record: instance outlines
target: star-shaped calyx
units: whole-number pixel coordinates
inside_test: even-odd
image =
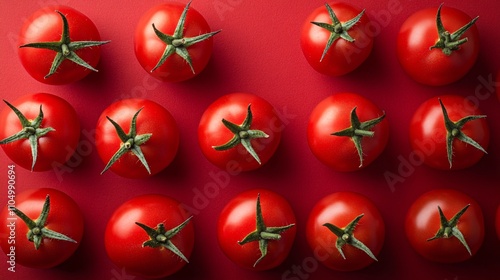
[[[354,237],[354,232],[356,227],[361,219],[365,215],[363,214],[358,216],[346,226],[344,228],[340,228],[330,223],[325,223],[323,226],[327,227],[331,232],[337,236],[336,247],[339,252],[344,260],[346,258],[342,249],[345,245],[350,245],[366,253],[370,257],[376,261],[378,261],[377,259],[368,247],[363,243],[359,240]]]
[[[449,238],[456,237],[462,244],[466,249],[470,255],[472,255],[471,251],[463,235],[457,226],[459,220],[463,215],[466,211],[470,205],[470,203],[463,208],[449,220],[445,216],[440,207],[438,205],[438,209],[440,218],[440,228],[435,235],[426,241],[430,241],[442,238]]]
[[[46,79],[55,73],[63,61],[67,59],[87,69],[97,72],[99,71],[79,57],[75,52],[80,49],[103,45],[111,41],[71,41],[70,36],[69,26],[66,16],[59,11],[55,11],[62,17],[62,32],[60,41],[52,42],[38,42],[21,45],[20,48],[33,48],[46,49],[54,51],[57,53],[53,61],[50,69],[48,73],[44,78]]]
[[[335,132],[330,135],[339,136],[350,137],[353,141],[358,153],[360,161],[360,169],[363,165],[364,155],[363,156],[362,139],[364,137],[374,137],[374,132],[369,130],[371,129],[385,118],[385,111],[383,115],[374,119],[363,122],[360,122],[356,112],[357,107],[354,107],[351,112],[350,117],[351,126],[343,130]]]
[[[164,248],[170,251],[179,257],[187,263],[189,263],[188,259],[184,255],[172,242],[171,239],[183,229],[189,222],[193,218],[191,216],[179,225],[169,230],[166,229],[163,223],[159,223],[156,230],[148,226],[138,222],[136,222],[137,225],[146,231],[150,239],[145,241],[142,245],[142,247],[160,248]]]
[[[44,202],[40,216],[34,221],[17,208],[11,208],[11,212],[12,211],[26,224],[28,228],[27,237],[29,241],[34,243],[35,249],[38,250],[41,245],[43,239],[46,238],[71,242],[73,243],[77,243],[76,241],[65,235],[49,229],[45,227],[50,210],[50,198],[48,194]]]
[[[281,239],[281,233],[296,225],[292,224],[278,227],[267,227],[263,219],[260,201],[260,193],[257,197],[256,208],[256,230],[250,233],[246,236],[241,241],[237,241],[239,245],[243,245],[252,242],[259,242],[259,248],[261,255],[256,261],[252,267],[256,267],[259,262],[267,255],[268,245],[268,241],[276,241]]]
[[[0,140],[0,144],[7,144],[16,141],[24,139],[28,139],[30,144],[32,157],[32,161],[31,170],[33,171],[35,165],[37,160],[38,154],[38,139],[44,136],[48,133],[56,130],[51,127],[42,127],[42,123],[44,116],[41,104],[38,116],[32,121],[28,120],[18,109],[8,102],[4,100],[4,101],[14,112],[20,121],[22,126],[22,130],[15,134],[4,139]]]
[[[322,61],[328,51],[332,45],[335,41],[341,38],[349,42],[353,42],[356,40],[350,36],[348,32],[355,24],[359,22],[365,11],[366,10],[362,10],[356,17],[349,20],[343,23],[339,20],[330,5],[326,3],[325,5],[330,17],[332,24],[320,22],[311,22],[311,23],[327,30],[331,32],[331,33],[321,57],[320,61]]]
[[[462,44],[466,43],[469,39],[460,37],[473,25],[474,25],[478,18],[478,16],[465,25],[459,29],[452,33],[451,33],[445,29],[441,19],[441,9],[443,4],[441,4],[438,9],[436,19],[437,30],[439,38],[435,45],[430,47],[431,50],[435,48],[441,49],[445,55],[449,56],[454,51],[458,50]]]
[[[238,125],[228,121],[226,119],[222,119],[223,124],[234,134],[233,138],[226,143],[222,145],[218,146],[213,146],[214,150],[220,151],[227,150],[233,148],[241,143],[251,156],[261,165],[261,160],[253,148],[251,142],[252,139],[263,138],[268,138],[269,136],[264,132],[260,130],[254,130],[250,129],[253,119],[253,115],[251,109],[251,104],[249,104],[247,108],[247,114],[242,124]]]
[[[440,98],[439,100],[443,114],[445,127],[447,132],[446,137],[446,141],[447,153],[448,161],[450,165],[450,169],[452,168],[453,158],[453,140],[457,139],[476,148],[477,149],[485,153],[488,153],[478,143],[468,136],[461,131],[462,127],[467,123],[474,120],[484,118],[487,116],[483,115],[475,115],[467,116],[461,119],[454,123],[449,117],[446,109]]]
[[[191,57],[187,48],[195,44],[203,41],[208,39],[216,34],[220,32],[220,30],[208,33],[203,34],[193,37],[184,37],[184,28],[186,17],[191,2],[192,1],[188,2],[181,15],[174,31],[174,35],[169,35],[164,33],[157,29],[154,23],[152,25],[154,31],[158,38],[166,44],[166,47],[160,59],[156,65],[151,71],[152,73],[165,62],[167,58],[174,54],[178,55],[183,59],[184,59],[191,69],[192,73],[195,74],[195,71],[193,66]]]
[[[127,135],[124,131],[120,126],[120,125],[110,118],[105,117],[110,121],[114,127],[122,143],[117,151],[111,158],[101,173],[102,174],[106,171],[122,156],[126,153],[130,151],[139,159],[142,164],[147,170],[150,175],[151,173],[148,163],[140,147],[141,145],[145,143],[151,138],[152,134],[150,133],[143,134],[137,135],[137,118],[139,114],[143,108],[140,108],[134,115],[131,122],[130,127],[129,133]]]

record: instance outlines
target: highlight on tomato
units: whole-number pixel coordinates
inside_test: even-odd
[[[76,112],[72,105],[60,97],[46,93],[35,93],[23,96],[11,102],[4,100],[7,107],[0,112],[0,145],[8,157],[15,163],[21,167],[33,171],[47,171],[67,162],[76,150],[80,136],[80,122]]]
[[[379,260],[377,257],[382,249],[385,237],[385,224],[383,218],[375,204],[369,199],[363,195],[352,192],[337,192],[326,196],[316,203],[309,215],[306,226],[306,239],[317,260],[330,269],[341,271],[353,271],[362,269]]]
[[[84,222],[83,215],[79,207],[73,199],[63,192],[52,188],[27,189],[15,195],[15,204],[6,205],[0,213],[0,246],[10,261],[14,255],[14,263],[31,268],[52,268],[62,263],[72,256],[77,249],[82,239],[84,228]],[[15,169],[9,174],[15,174]]]
[[[191,1],[184,5],[172,1],[168,1],[152,8],[143,15],[137,25],[134,39],[135,53],[136,57],[143,68],[151,75],[160,80],[170,82],[178,82],[187,80],[192,78],[199,74],[207,65],[212,54],[213,46],[213,36],[220,32],[220,30],[212,32],[205,18],[197,11],[190,7]]]
[[[146,99],[123,99],[112,104],[106,108],[98,119],[95,138],[98,153],[105,165],[101,174],[109,170],[123,177],[130,178],[145,178],[157,174],[168,166],[174,159],[178,149],[180,139],[178,126],[175,120],[168,110],[156,102]]]
[[[407,212],[405,224],[405,229],[408,240],[417,253],[429,260],[442,263],[455,263],[465,261],[473,257],[479,250],[483,242],[485,233],[483,213],[481,208],[477,201],[464,193],[456,190],[448,189],[435,189],[424,194],[415,200]]]
[[[184,210],[179,201],[168,196],[156,194],[149,194],[135,197],[125,202],[116,209],[108,220],[105,231],[104,241],[107,254],[112,262],[127,274],[147,278],[162,278],[174,274],[188,264],[194,245],[194,228],[191,216]]]
[[[66,84],[80,80],[92,72],[99,72],[96,68],[101,56],[100,46],[111,41],[101,41],[100,35],[97,28],[89,18],[75,9],[65,6],[48,6],[37,11],[27,19],[20,32],[18,53],[22,64],[28,73],[35,79],[43,83],[55,85]]]

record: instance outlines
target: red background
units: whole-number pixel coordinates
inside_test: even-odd
[[[483,85],[497,69],[500,60],[498,30],[498,1],[451,1],[444,4],[461,9],[471,16],[480,15],[477,25],[480,33],[481,51],[478,62],[465,78],[454,84],[442,87],[428,87],[416,83],[402,72],[395,55],[395,42],[398,30],[405,18],[419,9],[439,5],[442,1],[412,1],[408,0],[356,1],[356,5],[365,8],[378,27],[372,54],[358,70],[346,76],[335,78],[320,75],[310,68],[300,50],[299,35],[304,20],[312,10],[324,4],[324,0],[293,2],[281,0],[270,1],[224,0],[194,1],[191,6],[204,15],[213,30],[223,29],[214,39],[214,54],[206,70],[193,80],[176,84],[161,83],[150,77],[139,65],[133,53],[133,33],[140,16],[150,8],[164,1],[2,1],[0,9],[1,62],[0,87],[1,98],[11,101],[22,95],[35,92],[49,92],[63,97],[75,107],[81,119],[82,135],[80,149],[70,167],[71,171],[58,176],[55,172],[33,173],[17,168],[17,192],[34,187],[53,187],[64,191],[74,198],[85,214],[86,229],[81,245],[74,256],[61,266],[43,271],[18,266],[15,274],[8,272],[5,255],[0,254],[0,279],[58,279],[133,279],[120,276],[122,271],[109,261],[104,250],[103,235],[107,219],[121,203],[139,194],[158,193],[169,195],[198,210],[193,220],[196,230],[195,248],[190,263],[171,279],[223,279],[227,275],[234,279],[281,279],[285,272],[300,266],[303,273],[290,279],[324,279],[332,277],[355,279],[398,279],[409,278],[450,279],[493,279],[493,273],[499,274],[500,243],[495,234],[493,218],[499,201],[500,151],[499,103],[492,88]],[[202,206],[196,194],[215,181],[213,175],[222,172],[207,161],[198,148],[196,133],[199,120],[205,108],[219,96],[236,91],[255,93],[265,98],[284,114],[286,126],[281,144],[272,160],[259,170],[230,177],[229,184]],[[181,129],[181,145],[176,159],[165,171],[147,180],[131,180],[122,178],[110,172],[99,175],[104,165],[98,156],[92,138],[97,119],[102,111],[115,100],[131,97],[147,98],[159,102],[173,114]],[[99,71],[72,85],[52,86],[39,83],[28,75],[18,60],[16,38],[25,19],[36,10],[54,2],[68,5],[86,14],[97,26],[103,40],[113,40],[103,47]],[[283,265],[271,271],[255,272],[242,269],[230,262],[219,249],[215,235],[217,217],[223,206],[237,193],[253,187],[269,188],[281,194],[292,203],[298,219],[298,234],[290,256]],[[476,167],[457,172],[443,172],[418,164],[401,169],[402,164],[411,161],[411,151],[408,139],[408,123],[418,104],[436,95],[449,93],[477,98],[481,110],[487,115],[492,134],[489,152]],[[355,173],[336,173],[320,163],[308,149],[305,132],[309,115],[316,104],[329,95],[344,91],[353,91],[368,97],[384,109],[390,122],[391,134],[387,149],[372,166]],[[333,192],[345,190],[355,191],[367,195],[379,208],[386,222],[386,240],[378,262],[360,272],[342,273],[332,271],[310,260],[313,255],[305,240],[305,223],[310,210],[319,199]],[[417,255],[406,240],[403,228],[405,214],[411,203],[424,192],[437,187],[447,187],[461,190],[476,199],[483,208],[486,228],[485,243],[474,258],[464,263],[453,265],[431,263]],[[0,205],[6,204],[7,186],[7,165],[12,162],[1,151],[0,157]],[[384,177],[387,172],[403,175],[405,181],[390,186]]]

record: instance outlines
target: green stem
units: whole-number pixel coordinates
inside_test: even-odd
[[[79,57],[76,53],[76,50],[98,46],[109,43],[111,41],[70,41],[69,27],[67,19],[65,15],[59,11],[55,11],[60,15],[62,22],[62,27],[61,38],[59,41],[51,42],[38,42],[21,45],[20,48],[34,48],[51,50],[57,53],[53,61],[48,73],[44,78],[46,79],[56,73],[63,61],[67,59],[84,68],[97,72],[97,70]]]
[[[323,226],[327,227],[337,238],[336,243],[336,247],[339,252],[344,259],[347,259],[342,249],[347,245],[353,246],[353,247],[362,251],[376,261],[378,261],[374,254],[372,252],[364,243],[359,240],[355,238],[354,233],[356,227],[361,219],[365,214],[361,214],[358,216],[347,225],[343,229],[337,226],[330,223],[325,223]]]
[[[261,255],[254,263],[253,267],[256,267],[259,262],[266,257],[268,249],[268,245],[269,241],[277,241],[281,239],[281,233],[296,225],[292,224],[276,227],[267,227],[264,221],[260,201],[260,193],[257,197],[256,208],[256,230],[251,232],[244,237],[243,240],[238,242],[239,245],[243,245],[252,242],[259,242],[259,248]]]
[[[185,22],[186,18],[191,2],[190,0],[185,7],[177,23],[175,31],[172,35],[166,34],[161,31],[157,29],[154,23],[152,23],[152,27],[156,35],[161,41],[165,43],[166,47],[162,55],[157,63],[150,72],[152,72],[164,64],[165,61],[171,56],[175,54],[181,57],[190,67],[193,74],[195,74],[194,68],[190,54],[187,49],[188,47],[208,39],[220,32],[220,30],[213,32],[206,33],[193,37],[184,37]]]
[[[46,225],[50,210],[50,197],[51,196],[47,195],[40,214],[36,220],[33,220],[30,218],[20,210],[16,208],[11,208],[14,213],[25,223],[29,230],[26,235],[29,241],[34,243],[35,249],[38,250],[42,244],[43,239],[46,238],[76,243],[78,242],[67,236],[49,229],[45,227]]]
[[[223,123],[234,135],[229,141],[221,145],[212,147],[217,151],[222,151],[231,149],[235,147],[240,144],[244,147],[249,154],[261,165],[261,160],[251,144],[251,139],[266,138],[270,137],[264,131],[251,129],[253,119],[253,115],[251,109],[251,104],[249,104],[247,108],[247,114],[242,124],[240,125],[235,124],[224,119],[222,121]]]
[[[442,110],[444,121],[445,127],[447,131],[446,138],[447,156],[450,168],[451,170],[453,163],[453,143],[455,139],[463,142],[483,152],[483,153],[487,153],[485,149],[481,145],[461,131],[463,127],[468,122],[487,117],[484,115],[473,115],[467,116],[455,122],[450,119],[446,108],[440,98],[438,98]]]
[[[336,136],[347,137],[351,138],[353,142],[358,153],[360,163],[359,168],[363,167],[364,157],[362,143],[362,137],[374,137],[375,134],[376,133],[370,130],[373,128],[385,118],[385,111],[382,116],[363,122],[360,121],[357,115],[357,107],[355,107],[351,110],[350,119],[351,126],[340,131],[334,132],[330,135]]]
[[[452,53],[460,48],[460,46],[467,42],[469,40],[466,38],[461,38],[462,35],[474,25],[478,18],[478,16],[457,30],[455,32],[451,33],[444,28],[441,17],[441,11],[443,4],[441,4],[438,9],[436,19],[437,33],[439,34],[439,38],[435,45],[430,47],[431,50],[436,48],[441,49],[446,56],[450,56]]]
[[[39,113],[36,119],[31,121],[26,118],[17,108],[5,100],[2,100],[7,104],[10,109],[14,111],[20,122],[23,127],[19,132],[4,139],[0,140],[0,145],[2,145],[22,140],[29,140],[31,151],[32,163],[31,167],[31,171],[33,171],[38,157],[38,140],[50,132],[55,131],[55,129],[51,127],[42,127],[42,122],[44,118],[43,109],[41,104],[39,108]]]

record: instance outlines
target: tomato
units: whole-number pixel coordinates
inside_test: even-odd
[[[445,7],[429,8],[418,11],[410,16],[401,27],[397,39],[397,56],[402,67],[407,74],[416,81],[426,85],[439,86],[452,83],[464,77],[476,62],[479,51],[479,34],[475,22],[478,18],[472,19],[465,13],[455,8]]]
[[[475,200],[463,193],[455,190],[447,189],[435,189],[420,196],[411,206],[407,213],[405,225],[406,234],[411,245],[420,255],[432,261],[446,263],[452,263],[464,261],[475,255],[483,243],[484,235],[484,221],[482,211],[479,204]]]
[[[72,83],[83,78],[93,71],[97,73],[96,67],[100,59],[100,46],[110,41],[100,41],[100,35],[95,25],[87,16],[72,8],[64,6],[48,6],[37,11],[27,19],[21,30],[19,40],[20,47],[18,53],[23,66],[32,77],[43,83],[56,85]]]
[[[153,194],[138,196],[127,201],[117,208],[108,221],[105,231],[105,249],[112,262],[128,274],[148,278],[161,278],[173,274],[186,265],[194,247],[194,227],[188,214],[184,211],[179,202],[172,198],[162,195]]]
[[[275,192],[265,189],[253,189],[241,193],[229,201],[220,213],[217,225],[217,232],[218,242],[223,252],[231,261],[244,268],[261,271],[270,269],[278,266],[285,260],[289,253],[293,244],[296,233],[296,219],[293,210],[287,200]]]
[[[23,191],[15,196],[15,200],[9,201],[0,214],[1,225],[0,230],[0,246],[4,253],[8,256],[8,260],[14,260],[14,263],[33,268],[49,268],[59,265],[73,255],[79,245],[83,235],[84,225],[83,215],[80,209],[73,199],[66,194],[58,190],[49,188],[40,188]],[[15,175],[15,171],[13,167],[8,174]]]
[[[331,269],[342,271],[351,271],[361,269],[377,261],[376,257],[382,249],[385,236],[385,226],[384,221],[376,206],[366,197],[360,194],[352,192],[338,192],[326,196],[316,203],[309,215],[306,226],[306,236],[308,244],[313,251],[316,259]]]
[[[201,118],[198,129],[198,137],[200,148],[207,159],[215,165],[223,169],[252,170],[256,169],[267,162],[275,152],[279,144],[283,128],[282,122],[271,104],[262,98],[250,93],[232,93],[219,98],[206,109]]]
[[[164,107],[157,103],[146,99],[123,99],[112,104],[104,110],[98,120],[95,139],[98,152],[103,162],[107,164],[101,174],[110,169],[118,175],[129,178],[144,178],[158,173],[168,166],[173,160],[177,152],[179,144],[179,130],[174,118]]]
[[[466,168],[475,164],[483,157],[489,144],[489,128],[484,116],[476,105],[469,100],[461,96],[455,95],[446,95],[427,100],[417,109],[412,118],[410,126],[410,139],[413,149],[426,164],[432,167],[443,170],[450,169],[456,170]]]
[[[212,36],[216,34],[220,31],[211,32],[210,27],[202,15],[194,9],[189,7],[191,2],[184,6],[182,4],[173,2],[169,2],[158,5],[152,8],[143,15],[137,25],[134,38],[135,50],[135,54],[139,62],[146,71],[154,77],[164,81],[173,82],[178,82],[190,79],[199,74],[207,65],[211,56],[213,48]]]
[[[73,154],[77,147],[80,135],[80,123],[76,112],[72,106],[65,100],[55,95],[44,93],[36,93],[23,96],[11,103],[4,101],[9,107],[3,110],[0,114],[0,143],[7,156],[18,165],[26,169],[34,171],[46,171],[65,163]]]
[[[343,2],[336,2],[319,7],[310,14],[305,21],[302,28],[300,40],[302,51],[306,59],[313,69],[323,74],[333,76],[338,76],[346,74],[356,69],[367,59],[371,52],[373,45],[373,36],[367,34],[370,25],[370,20],[364,11]]]
[[[309,146],[314,155],[323,163],[337,171],[353,171],[367,166],[373,162],[383,151],[388,141],[389,133],[389,127],[388,122],[385,118],[385,112],[379,109],[374,103],[360,95],[353,93],[340,93],[328,97],[321,101],[313,110],[310,116],[307,131],[307,138]]]

